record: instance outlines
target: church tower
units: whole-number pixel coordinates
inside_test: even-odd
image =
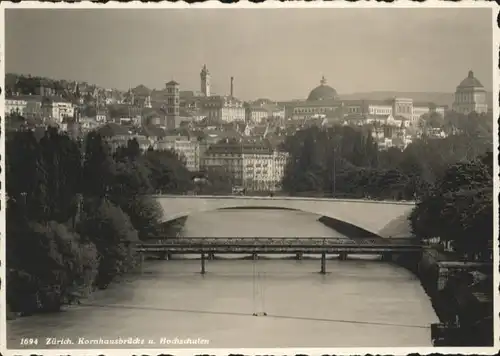
[[[205,64],[202,69],[200,74],[201,80],[201,91],[205,97],[209,97],[210,95],[210,74]]]
[[[166,108],[166,120],[165,125],[168,130],[171,130],[177,128],[179,123],[180,107],[180,103],[179,84],[173,80],[166,84],[166,99],[167,103]]]

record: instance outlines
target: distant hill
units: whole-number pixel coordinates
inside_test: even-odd
[[[389,99],[393,97],[399,97],[410,98],[417,102],[432,102],[438,105],[447,105],[450,109],[455,98],[453,93],[427,92],[404,92],[382,91],[375,91],[373,92],[365,92],[339,95],[341,99],[350,100],[362,99],[371,100],[382,100]],[[492,107],[493,101],[493,94],[490,92],[487,93],[487,102],[489,107]]]

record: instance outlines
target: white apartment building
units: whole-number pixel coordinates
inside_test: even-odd
[[[41,102],[42,114],[45,118],[49,118],[54,120],[58,123],[62,123],[63,119],[69,117],[74,117],[74,108],[73,104],[62,98],[56,97],[44,97]]]
[[[37,95],[20,95],[16,96],[9,96],[5,98],[5,115],[17,113],[22,116],[35,116],[42,115],[42,98]]]
[[[16,114],[16,113],[22,116],[26,115],[26,110],[28,102],[28,98],[25,97],[27,96],[15,96],[13,97],[6,97],[5,100],[5,113],[6,115],[11,114]]]
[[[260,143],[220,143],[211,146],[205,153],[203,160],[203,167],[209,168],[214,167],[222,167],[232,176],[234,185],[239,185],[248,190],[259,191],[274,191],[280,189],[288,154],[284,152],[280,152],[273,149]]]

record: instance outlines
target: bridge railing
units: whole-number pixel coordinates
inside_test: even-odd
[[[332,247],[342,245],[347,245],[358,246],[363,245],[376,246],[421,246],[413,238],[405,239],[401,238],[395,239],[371,238],[352,239],[342,238],[177,238],[175,239],[160,239],[152,241],[147,241],[137,244],[143,247],[156,247],[160,246],[181,247],[199,247],[222,246],[240,246],[244,247],[259,246],[277,246],[300,247]]]
[[[272,196],[266,195],[187,195],[156,194],[155,194],[149,196],[155,199],[164,198],[169,198],[174,199],[178,198],[201,199],[223,199],[246,200],[244,199],[253,200],[291,200],[314,201],[326,201],[349,202],[360,202],[384,204],[409,205],[415,205],[416,201],[406,200],[377,199],[373,198],[356,196],[319,196],[307,195],[299,196],[277,195]]]

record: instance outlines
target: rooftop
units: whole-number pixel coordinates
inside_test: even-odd
[[[129,130],[125,126],[114,123],[109,123],[103,126],[104,127],[99,128],[98,133],[103,137],[111,137],[121,135],[129,135]]]
[[[470,70],[467,77],[463,80],[462,81],[457,88],[457,89],[468,88],[479,88],[484,89],[483,85],[482,85],[478,79],[474,77],[474,74],[472,70]]]
[[[329,100],[337,98],[337,94],[336,90],[326,84],[326,80],[324,76],[323,76],[320,82],[320,85],[312,90],[309,95],[307,99],[308,101],[312,101]]]
[[[9,100],[28,101],[41,101],[42,99],[43,98],[39,95],[10,95],[5,97],[5,100]]]

